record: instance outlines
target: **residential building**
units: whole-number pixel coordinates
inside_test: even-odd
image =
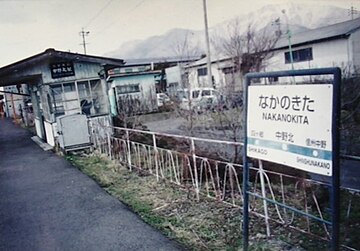
[[[125,115],[130,116],[138,114],[153,112],[158,110],[157,103],[156,89],[161,77],[162,71],[155,71],[150,68],[146,71],[146,68],[143,68],[131,71],[131,72],[126,69],[132,69],[128,66],[123,67],[120,68],[109,70],[107,80],[110,87],[109,94],[111,110],[111,114],[114,116],[119,115]]]
[[[207,58],[204,58],[186,66],[185,71],[187,74],[188,79],[187,88],[212,87],[221,91],[225,91],[231,89],[231,91],[242,91],[242,78],[239,72],[236,71],[233,60],[234,59],[227,57],[226,57],[211,61],[212,86],[208,86],[207,60]]]
[[[357,72],[359,75],[360,65],[360,18],[352,20],[302,32],[291,35],[290,41],[287,36],[282,37],[278,42],[273,50],[274,55],[266,62],[266,72],[283,70],[319,68],[326,67],[340,67],[349,74],[352,75]],[[289,41],[291,45],[293,63],[291,60]]]

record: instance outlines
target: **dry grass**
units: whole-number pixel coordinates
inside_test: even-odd
[[[161,180],[157,183],[156,178],[142,171],[131,171],[108,160],[104,157],[93,155],[86,156],[74,156],[68,157],[78,168],[98,182],[106,191],[126,204],[146,222],[160,230],[169,237],[176,240],[191,250],[241,250],[242,244],[241,222],[242,218],[241,210],[204,197],[197,201],[192,192],[186,189],[181,189],[177,186]],[[250,225],[251,229],[250,250],[302,250],[277,239],[271,238],[266,238],[262,220],[255,217],[251,217]],[[281,226],[274,226],[271,231],[286,241],[292,240],[293,244],[301,245],[305,242],[312,244],[307,248],[316,247],[318,243],[301,239],[298,233],[289,231]]]

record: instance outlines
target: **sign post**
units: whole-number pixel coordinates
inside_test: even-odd
[[[263,73],[251,73],[246,75],[245,110],[244,172],[243,176],[244,202],[244,225],[243,229],[244,245],[244,250],[248,249],[248,224],[249,210],[248,206],[249,194],[249,176],[248,157],[264,160],[332,178],[331,191],[332,219],[330,223],[276,201],[269,201],[292,210],[296,212],[331,225],[332,229],[332,250],[337,250],[339,246],[339,165],[339,132],[340,91],[341,73],[339,68],[324,68],[317,69]],[[326,83],[275,85],[251,84],[251,80],[271,77],[306,76],[310,75],[332,75],[331,81]]]

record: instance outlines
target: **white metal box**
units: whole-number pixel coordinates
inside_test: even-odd
[[[60,148],[66,152],[68,151],[82,149],[90,147],[91,145],[87,116],[83,114],[72,114],[70,115],[64,115],[57,118],[57,127],[58,139]]]

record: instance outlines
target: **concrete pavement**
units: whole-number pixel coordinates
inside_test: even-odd
[[[146,224],[136,215],[120,202],[106,193],[91,179],[72,166],[64,159],[51,152],[45,152],[30,139],[30,133],[6,119],[0,119],[0,250],[131,250],[183,250],[178,244],[166,238],[159,232]]]

